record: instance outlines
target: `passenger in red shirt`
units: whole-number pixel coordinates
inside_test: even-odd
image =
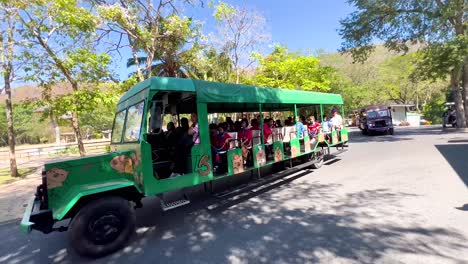
[[[232,137],[227,133],[225,131],[225,127],[224,123],[218,126],[218,133],[213,137],[213,141],[212,143],[215,148],[219,151],[220,150],[225,150],[225,151],[229,150],[230,146],[230,145],[228,142],[228,140]]]
[[[309,136],[313,138],[314,137],[319,133],[321,126],[322,125],[318,122],[315,122],[315,118],[314,116],[310,116],[309,120],[309,124],[307,126],[309,134]]]
[[[265,119],[265,122],[263,126],[264,141],[265,143],[267,142],[269,137],[272,133],[273,126],[274,122],[273,119]]]
[[[241,127],[239,131],[238,132],[238,137],[241,141],[241,146],[250,146],[252,138],[252,133],[251,129],[248,128],[248,123],[247,119],[243,119],[241,123]]]

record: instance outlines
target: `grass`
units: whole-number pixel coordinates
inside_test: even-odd
[[[10,169],[8,168],[0,168],[0,185],[5,184],[7,184],[23,178],[37,171],[38,167],[19,167],[18,170],[19,177],[11,177],[10,174]]]

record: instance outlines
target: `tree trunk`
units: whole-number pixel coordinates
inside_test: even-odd
[[[467,57],[464,64],[462,76],[463,98],[464,102],[465,120],[468,120],[468,57]],[[468,128],[468,123],[466,125]]]
[[[457,123],[458,127],[463,128],[467,127],[466,126],[466,121],[464,109],[464,106],[462,98],[462,92],[460,89],[459,75],[459,71],[455,69],[453,69],[451,75],[451,87],[454,99],[457,116]]]
[[[71,123],[74,131],[77,142],[77,143],[79,150],[80,156],[85,156],[85,150],[84,145],[82,139],[79,123],[78,118],[78,116],[76,112],[72,111]],[[72,81],[74,82],[71,82],[72,86],[72,88],[74,91],[78,91],[79,87],[78,88],[78,84],[76,81]]]
[[[135,49],[135,45],[132,43],[134,42],[129,35],[127,35],[130,45],[132,52],[133,57],[135,62],[137,76],[138,82],[140,82],[144,80],[143,74],[142,74],[140,66],[140,62],[138,59],[138,51]]]
[[[49,114],[51,124],[54,128],[55,134],[55,143],[56,145],[60,145],[61,144],[60,139],[60,128],[51,110]]]
[[[10,73],[9,69],[4,74],[4,82],[6,97],[6,113],[8,128],[8,139],[9,147],[10,169],[10,173],[12,177],[19,177],[18,173],[16,160],[15,147],[15,138],[14,129],[13,114],[11,98]]]
[[[82,139],[81,133],[79,125],[78,118],[77,114],[74,112],[72,112],[72,115],[71,122],[75,135],[77,142],[77,143],[79,150],[80,156],[85,156],[85,152],[84,145]]]

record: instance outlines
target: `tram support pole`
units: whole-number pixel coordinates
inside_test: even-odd
[[[296,120],[298,117],[297,109],[297,105],[295,103],[294,105],[294,112],[295,120],[292,120],[296,123],[298,121]]]
[[[320,117],[319,117],[321,121],[322,123],[323,121],[323,106],[324,105],[320,104]]]

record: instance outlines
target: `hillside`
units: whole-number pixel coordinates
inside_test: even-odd
[[[32,101],[42,98],[43,88],[35,85],[22,85],[12,89],[12,99],[13,103],[17,103],[25,101]],[[71,86],[65,83],[61,83],[53,86],[51,92],[52,96],[57,96],[67,94],[72,92]],[[0,104],[5,104],[6,95],[1,93],[0,98]]]

